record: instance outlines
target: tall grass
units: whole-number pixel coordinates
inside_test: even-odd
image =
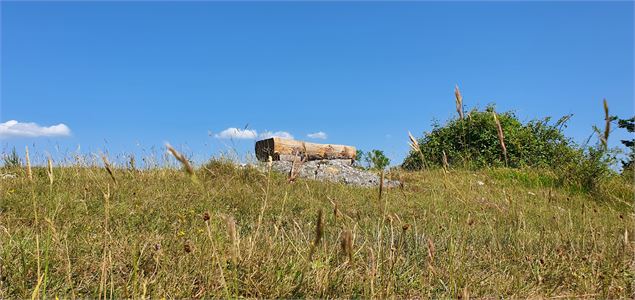
[[[48,167],[33,167],[33,182],[20,173],[18,178],[0,180],[0,298],[196,298],[373,298],[428,298],[489,297],[521,298],[562,297],[626,298],[633,296],[633,228],[635,222],[631,206],[595,201],[591,195],[560,189],[531,171],[496,169],[473,172],[455,170],[444,175],[443,169],[409,173],[391,172],[390,176],[399,177],[405,182],[400,188],[383,188],[380,200],[375,190],[301,179],[289,184],[287,175],[216,162],[192,170],[200,181],[192,182],[190,173],[167,168],[153,168],[135,171],[110,165],[118,181],[115,185],[107,168],[85,163],[52,167],[56,181],[51,185],[46,173]],[[632,203],[632,183],[615,181],[609,194]]]

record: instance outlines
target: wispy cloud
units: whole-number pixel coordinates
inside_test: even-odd
[[[283,131],[276,131],[274,132],[270,131],[266,131],[259,134],[256,130],[248,129],[240,129],[231,127],[224,130],[219,133],[214,135],[215,138],[224,139],[264,139],[274,137],[279,137],[293,139],[294,137],[289,132]]]
[[[311,133],[307,135],[309,138],[318,139],[327,139],[328,136],[327,135],[325,132],[319,131],[320,132]]]
[[[258,136],[256,131],[254,130],[244,129],[240,129],[231,127],[226,129],[215,135],[216,138],[225,139],[254,139]]]
[[[261,133],[259,136],[259,138],[264,139],[273,137],[277,137],[284,138],[293,139],[294,137],[289,133],[285,131],[277,131],[275,132],[268,131]]]
[[[21,137],[59,137],[70,136],[71,132],[69,127],[64,124],[59,124],[47,127],[45,126],[41,126],[35,123],[25,123],[14,120],[11,120],[0,124],[0,138]]]

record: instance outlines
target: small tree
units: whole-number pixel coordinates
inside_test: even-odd
[[[380,150],[373,149],[365,154],[365,159],[370,169],[381,170],[385,169],[390,163],[390,159],[389,158],[385,156],[384,152]]]

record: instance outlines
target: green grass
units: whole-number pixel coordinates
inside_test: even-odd
[[[499,169],[478,172],[454,171],[446,175],[441,170],[390,174],[405,183],[404,187],[385,190],[380,200],[377,189],[366,189],[299,179],[289,184],[283,175],[262,173],[252,169],[238,169],[222,162],[197,170],[197,181],[178,169],[156,169],[143,172],[115,169],[116,185],[104,169],[93,167],[55,167],[55,181],[51,186],[44,168],[34,168],[34,182],[30,182],[19,169],[18,178],[0,180],[0,298],[56,297],[172,298],[211,297],[310,298],[343,297],[455,298],[460,297],[577,297],[626,298],[634,296],[633,242],[625,243],[625,229],[630,240],[634,240],[633,185],[616,177],[605,189],[606,199],[553,186],[550,175]],[[324,212],[323,236],[310,258],[319,209]],[[352,262],[343,251],[340,241],[344,230],[353,232]],[[235,219],[239,238],[232,242],[226,220],[229,215]],[[203,217],[207,211],[211,218],[206,222]]]

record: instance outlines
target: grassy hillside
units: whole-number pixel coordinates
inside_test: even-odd
[[[284,297],[464,297],[502,296],[509,297],[633,297],[633,226],[633,184],[614,179],[602,199],[568,189],[552,187],[548,175],[499,168],[480,172],[454,171],[446,175],[442,170],[389,175],[403,181],[405,186],[384,191],[380,199],[378,189],[366,189],[299,179],[290,185],[283,176],[216,163],[198,170],[196,182],[180,170],[160,169],[146,171],[114,170],[115,182],[104,169],[88,167],[54,168],[54,180],[51,185],[45,169],[34,169],[33,183],[19,170],[17,179],[0,179],[0,298],[57,297]]]

